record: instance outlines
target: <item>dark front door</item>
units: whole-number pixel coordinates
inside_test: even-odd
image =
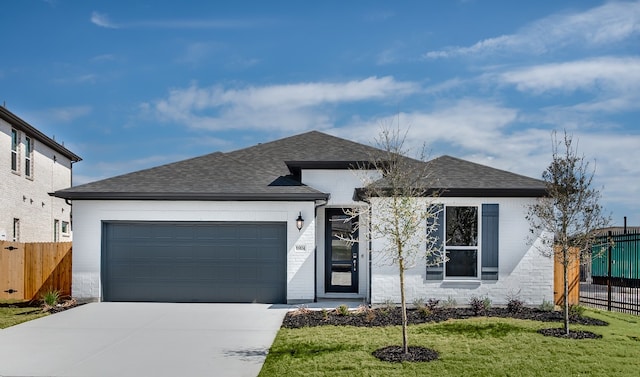
[[[355,225],[358,219],[350,219],[344,213],[342,209],[326,209],[326,222],[325,229],[326,235],[325,246],[325,288],[326,292],[358,292],[358,243],[354,242],[350,242],[346,240],[350,238],[357,239],[358,235]]]

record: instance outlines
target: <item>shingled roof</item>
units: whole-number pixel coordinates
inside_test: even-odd
[[[299,173],[302,168],[329,168],[344,169],[356,166],[381,153],[379,149],[316,131],[301,134],[226,153],[219,152],[74,187],[55,192],[56,196],[74,200],[95,199],[195,200],[273,200],[302,201],[327,199],[329,195],[301,183]],[[495,190],[515,194],[510,196],[531,196],[532,190],[543,190],[545,184],[541,181],[458,159],[445,156],[428,162],[448,191],[455,189],[467,193]]]

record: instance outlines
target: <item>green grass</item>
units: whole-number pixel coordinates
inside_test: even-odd
[[[587,315],[607,321],[611,324],[605,327],[585,326],[572,326],[572,329],[588,330],[603,335],[603,339],[585,340],[573,340],[541,336],[536,330],[549,327],[561,327],[561,323],[546,323],[530,321],[484,317],[464,320],[451,320],[444,323],[409,326],[409,344],[432,348],[440,352],[440,360],[428,363],[405,363],[397,364],[381,362],[370,354],[375,350],[383,346],[400,344],[401,338],[401,328],[397,326],[385,328],[365,328],[328,326],[298,329],[280,329],[259,376],[331,376],[335,375],[356,376],[420,376],[424,375],[443,376],[638,376],[640,369],[640,317],[622,314],[587,310]]]
[[[48,315],[48,313],[43,312],[40,308],[34,307],[0,307],[0,330],[20,323],[25,322]]]

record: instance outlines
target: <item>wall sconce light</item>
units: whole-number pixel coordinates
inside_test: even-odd
[[[304,224],[304,220],[301,215],[301,211],[299,214],[299,215],[296,220],[296,226],[299,231],[301,230]]]

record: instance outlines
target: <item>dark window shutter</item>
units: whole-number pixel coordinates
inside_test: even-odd
[[[443,210],[444,206],[441,204],[433,204],[431,210],[437,211],[437,215],[436,218],[431,218],[427,220],[429,227],[435,222],[438,225],[433,236],[437,237],[436,249],[442,250],[444,237]],[[431,255],[427,257],[427,262],[428,266],[426,272],[426,280],[443,280],[444,275],[443,262],[433,266],[431,266],[432,262],[438,259],[438,255]]]
[[[499,239],[499,204],[482,204],[482,251],[481,279],[486,280],[498,280]]]

